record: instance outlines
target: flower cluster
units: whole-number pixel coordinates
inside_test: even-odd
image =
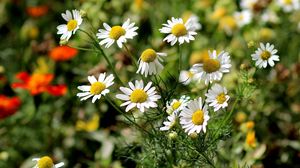
[[[31,75],[30,75],[26,72],[21,72],[16,75],[16,78],[22,81],[23,82],[16,82],[12,84],[12,88],[20,88],[28,90],[32,95],[36,95],[46,92],[54,96],[61,96],[67,93],[67,89],[66,85],[50,85],[51,81],[53,80],[54,76],[53,74],[47,74],[35,73]]]

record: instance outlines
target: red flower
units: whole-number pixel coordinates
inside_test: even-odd
[[[40,17],[48,13],[48,8],[49,10],[48,6],[44,5],[39,5],[41,6],[31,6],[26,8],[26,10],[27,14],[33,17]]]
[[[16,78],[22,81],[21,83],[14,83],[12,84],[12,88],[22,88],[28,90],[32,95],[36,95],[46,92],[54,96],[60,96],[65,94],[67,89],[68,88],[64,85],[55,85],[57,86],[50,85],[50,83],[53,79],[54,78],[53,74],[43,74],[35,73],[30,76],[27,72],[21,72],[16,75]]]
[[[71,59],[77,55],[78,51],[77,49],[69,47],[70,46],[63,45],[65,46],[59,46],[52,49],[49,53],[49,55],[53,60],[58,61],[66,61]]]
[[[6,95],[0,95],[0,119],[2,119],[14,114],[18,109],[21,104],[21,102],[19,98],[18,97],[14,97],[10,98],[5,96]]]

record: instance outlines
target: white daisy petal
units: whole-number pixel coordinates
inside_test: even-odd
[[[202,101],[201,96],[200,98],[190,101],[182,111],[180,114],[180,123],[185,132],[189,134],[189,135],[193,133],[200,133],[201,131],[202,130],[205,134],[207,124],[206,124],[209,119],[207,108],[206,106],[202,107]]]
[[[118,94],[117,93],[116,98],[126,102],[121,104],[120,106],[127,106],[125,110],[127,112],[135,107],[139,109],[142,112],[151,107],[153,108],[157,107],[157,104],[155,103],[159,98],[160,100],[160,95],[156,95],[155,88],[153,87],[150,89],[152,82],[147,83],[145,87],[142,80],[140,81],[136,80],[133,85],[133,82],[129,82],[129,86],[131,89],[124,87],[120,87],[120,90],[127,95],[122,94]],[[150,93],[152,94],[149,94],[149,90],[153,91],[151,92]]]
[[[79,11],[77,10],[72,10],[72,14],[68,9],[66,12],[61,14],[64,20],[67,21],[67,24],[64,24],[57,26],[58,31],[57,34],[61,34],[61,35],[60,39],[68,41],[72,35],[73,34],[79,29],[79,27],[82,23],[82,18]]]
[[[252,60],[256,61],[255,64],[258,68],[265,68],[269,65],[268,64],[272,67],[275,65],[274,61],[279,61],[279,57],[278,55],[274,55],[279,51],[276,49],[274,49],[274,45],[269,43],[268,42],[265,46],[263,43],[260,43],[260,48],[257,49],[254,54],[251,55],[252,59]]]
[[[130,19],[127,19],[123,24],[122,26],[116,26],[110,27],[107,23],[103,23],[103,27],[106,29],[98,29],[99,33],[97,33],[97,38],[101,40],[99,43],[101,45],[105,45],[105,48],[109,48],[112,44],[116,42],[118,47],[121,48],[123,47],[123,43],[127,43],[127,39],[134,39],[132,38],[138,34],[135,32],[138,28],[139,27],[134,27],[135,23],[130,23]]]
[[[175,44],[178,40],[179,44],[179,45],[184,43],[185,40],[188,43],[191,39],[191,41],[195,39],[196,38],[192,37],[198,33],[194,32],[195,30],[199,28],[199,24],[201,28],[201,26],[198,22],[198,18],[194,16],[194,18],[190,18],[185,24],[181,18],[176,18],[172,17],[171,20],[167,20],[167,24],[163,24],[164,27],[160,28],[162,29],[159,29],[160,32],[166,34],[170,34],[162,41],[166,41],[171,44],[171,46],[175,45]]]
[[[78,93],[77,92],[77,96],[81,98],[81,102],[82,100],[86,100],[89,98],[93,96],[92,101],[93,104],[97,99],[100,99],[102,95],[105,96],[108,92],[109,94],[109,89],[106,88],[110,87],[114,82],[113,83],[114,76],[112,75],[110,75],[106,77],[106,73],[100,73],[98,78],[98,82],[95,76],[88,76],[88,81],[89,81],[91,85],[88,85],[78,86],[78,89],[84,92]]]

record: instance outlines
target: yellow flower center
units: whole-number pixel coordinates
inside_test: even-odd
[[[256,147],[256,141],[255,132],[254,131],[250,131],[247,133],[246,140],[246,144],[247,144],[251,147],[253,148]]]
[[[113,26],[110,31],[109,36],[111,39],[118,40],[121,36],[125,35],[126,32],[125,29],[120,26]]]
[[[244,15],[242,13],[240,16],[239,14],[239,19],[240,21],[244,20]]]
[[[136,103],[142,103],[146,101],[148,97],[147,93],[143,90],[141,89],[137,89],[135,90],[131,93],[130,98],[131,102]]]
[[[156,59],[157,55],[155,51],[152,49],[147,49],[144,51],[143,52],[141,56],[141,60],[144,62],[148,62],[146,63],[152,62]]]
[[[284,0],[284,2],[283,0],[284,4],[288,5],[292,4],[292,0]]]
[[[40,168],[53,168],[54,165],[52,159],[50,157],[46,156],[45,156],[41,158],[40,159],[37,164],[37,167]]]
[[[177,101],[172,104],[172,108],[175,110],[179,108],[181,104],[181,102],[179,101]]]
[[[172,27],[171,33],[177,37],[183,36],[187,34],[187,32],[186,28],[184,24],[179,23],[175,25]]]
[[[220,69],[220,62],[216,59],[206,59],[205,61],[204,59],[203,66],[203,70],[208,73],[216,72],[216,71]]]
[[[263,51],[260,56],[262,58],[260,59],[267,60],[270,58],[271,54],[269,51]]]
[[[188,78],[192,78],[194,75],[194,73],[190,71],[188,71]]]
[[[204,114],[202,110],[198,110],[194,112],[192,116],[192,123],[195,125],[202,125],[204,121]]]
[[[73,19],[71,20],[69,20],[67,24],[67,30],[69,31],[73,31],[77,26],[77,21]]]
[[[246,126],[249,130],[250,129],[254,128],[255,124],[253,121],[250,121],[246,122]]]
[[[90,93],[95,95],[100,94],[105,88],[106,90],[106,85],[104,83],[100,82],[95,82],[91,85],[90,92]]]
[[[219,104],[223,104],[226,100],[226,98],[224,93],[219,94],[216,98],[218,103]]]

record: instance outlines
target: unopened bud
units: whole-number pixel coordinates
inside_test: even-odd
[[[64,39],[61,39],[59,43],[61,45],[59,46],[65,45],[69,42],[68,41]]]
[[[82,10],[80,10],[80,13],[81,17],[86,17],[87,14],[86,11]]]
[[[176,133],[178,132],[173,131],[169,133],[168,136],[169,139],[172,140],[176,139],[178,134]]]
[[[241,70],[246,70],[248,67],[249,66],[245,64],[241,64],[240,67]]]
[[[195,133],[191,133],[189,136],[193,139],[196,139],[198,136],[198,134],[194,132]]]
[[[249,78],[248,81],[249,84],[251,84],[255,81],[254,80],[253,78]]]
[[[247,45],[249,49],[250,48],[251,48],[255,46],[255,42],[253,41],[249,41]]]

